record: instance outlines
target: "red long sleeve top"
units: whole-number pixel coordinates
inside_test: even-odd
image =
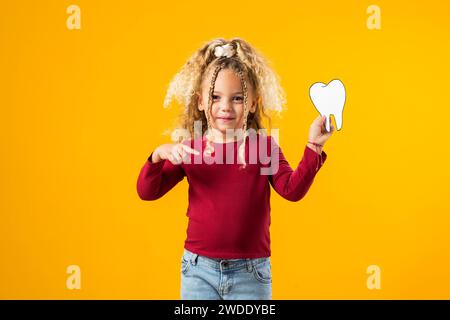
[[[188,140],[183,143],[199,151],[199,155],[190,154],[190,160],[176,165],[165,159],[155,163],[151,163],[153,151],[141,169],[137,182],[137,192],[142,200],[156,200],[164,195],[186,176],[189,184],[189,202],[186,215],[189,219],[184,247],[192,252],[212,258],[233,259],[267,257],[271,255],[270,244],[270,184],[279,195],[290,201],[298,201],[304,197],[309,189],[316,174],[327,158],[324,150],[320,155],[306,146],[301,160],[295,170],[292,169],[273,137],[257,133],[256,149],[249,144],[249,137],[246,138],[246,157],[247,167],[243,170],[237,160],[237,151],[241,140],[225,143],[214,143],[214,153],[210,156],[216,161],[207,160],[203,153],[206,143],[205,137]],[[257,150],[259,156],[263,150],[267,153],[256,161],[249,162],[249,148]],[[270,167],[274,168],[270,173],[261,174],[261,170],[266,170]],[[233,154],[233,161],[226,161],[230,154]],[[261,139],[266,140],[265,145],[260,143]]]

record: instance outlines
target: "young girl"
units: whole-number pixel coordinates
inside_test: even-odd
[[[305,143],[302,159],[295,170],[291,168],[274,138],[254,131],[262,129],[261,119],[271,110],[280,111],[285,101],[283,91],[274,73],[263,56],[243,39],[235,38],[229,41],[219,38],[208,42],[191,57],[170,83],[164,106],[169,105],[173,97],[185,107],[182,124],[185,135],[181,134],[177,143],[163,144],[154,149],[141,169],[137,183],[137,192],[142,200],[156,200],[164,195],[186,176],[189,183],[189,203],[186,215],[189,219],[181,262],[181,299],[272,299],[272,286],[270,238],[270,185],[284,198],[290,201],[298,201],[304,197],[327,156],[321,148],[335,130],[332,124],[330,133],[325,130],[325,117],[318,116],[311,125],[308,139]],[[269,161],[254,161],[255,155],[268,154]]]

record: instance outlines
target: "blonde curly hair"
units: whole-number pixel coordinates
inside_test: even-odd
[[[239,148],[239,157],[245,168],[245,138],[248,134],[247,129],[252,128],[256,130],[263,129],[262,122],[262,116],[266,117],[271,128],[271,112],[281,117],[281,113],[286,107],[285,92],[281,86],[277,74],[273,71],[265,57],[247,42],[239,38],[233,38],[228,41],[222,38],[217,38],[203,44],[203,46],[192,55],[170,82],[164,101],[164,108],[169,107],[174,100],[185,108],[180,117],[181,129],[189,132],[190,137],[194,137],[194,123],[199,120],[202,125],[202,132],[211,132],[210,114],[215,81],[219,70],[229,69],[235,72],[240,77],[244,95],[244,121],[242,131],[245,137]],[[201,112],[198,107],[199,97],[204,81],[211,72],[212,78],[209,90],[209,100],[207,110]],[[247,102],[247,91],[249,87],[254,91],[257,101],[255,112],[249,114]],[[217,57],[214,52],[217,47],[225,45],[231,46],[235,53],[230,57],[225,56]],[[210,154],[212,150],[211,137],[207,135],[207,146],[205,152]]]

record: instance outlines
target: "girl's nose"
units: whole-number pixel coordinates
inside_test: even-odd
[[[227,101],[225,101],[221,103],[221,107],[219,107],[223,110],[227,110],[225,111],[232,110],[232,103]]]

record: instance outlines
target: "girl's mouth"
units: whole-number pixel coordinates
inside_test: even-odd
[[[217,117],[217,120],[219,120],[223,122],[230,122],[234,120],[236,118],[228,117]]]

